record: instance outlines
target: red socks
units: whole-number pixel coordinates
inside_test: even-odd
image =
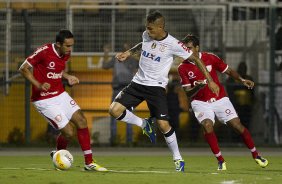
[[[90,136],[88,128],[85,128],[81,129],[77,129],[77,134],[78,140],[82,150],[84,153],[85,160],[85,164],[91,164],[89,163],[93,162],[92,156],[92,152],[90,142]]]
[[[204,134],[205,138],[209,145],[212,151],[216,157],[218,161],[222,161],[223,163],[224,159],[223,156],[221,154],[218,144],[217,138],[214,132],[210,132],[212,133],[206,133]]]
[[[250,133],[249,132],[247,128],[246,127],[241,135],[242,138],[244,143],[245,143],[245,144],[250,150],[254,159],[255,158],[258,156],[258,153],[256,149]]]
[[[69,141],[61,134],[57,137],[57,145],[56,146],[57,150],[66,149]]]
[[[206,140],[208,143],[212,151],[218,160],[219,161],[224,161],[224,159],[221,154],[218,144],[217,138],[214,132],[210,132],[212,133],[207,133],[204,135]],[[248,129],[245,128],[242,134],[241,135],[242,139],[245,144],[250,150],[252,154],[253,158],[255,158],[259,155],[256,149],[250,133],[249,133]]]

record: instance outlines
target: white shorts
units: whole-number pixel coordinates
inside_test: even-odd
[[[63,92],[63,93],[57,96],[47,99],[37,101],[33,102],[34,105],[38,111],[38,112],[42,114],[49,123],[50,125],[59,130],[63,128],[67,125],[71,118],[74,113],[75,112],[81,108],[76,104],[76,103],[69,95],[67,92]]]
[[[238,117],[238,116],[233,106],[228,97],[224,97],[224,98],[218,100],[214,102],[208,103],[210,102],[206,102],[195,100],[194,100],[191,102],[191,106],[194,112],[195,116],[200,123],[204,120],[207,119],[209,119],[213,121],[214,124],[215,122],[215,116],[217,117],[220,122],[225,124],[230,120],[235,118]]]

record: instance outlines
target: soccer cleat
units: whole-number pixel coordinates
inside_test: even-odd
[[[94,171],[105,172],[109,171],[107,169],[99,165],[95,162],[93,162],[87,165],[85,163],[84,170],[87,171]]]
[[[54,150],[50,152],[50,156],[52,161],[53,161],[53,157],[56,152],[58,151]],[[55,170],[60,171],[61,171],[61,169],[57,168],[54,163],[53,163]]]
[[[50,156],[52,160],[53,158],[53,157],[56,152],[56,150],[54,150],[50,152]]]
[[[254,159],[255,161],[260,167],[265,168],[268,164],[268,160],[260,156],[258,156]]]
[[[218,169],[216,170],[222,171],[227,170],[226,163],[225,161],[219,161],[218,164]]]
[[[146,125],[145,126],[143,129],[143,134],[147,135],[150,139],[150,140],[152,143],[156,143],[156,135],[152,127],[153,122],[151,121],[153,120],[149,119],[145,118],[147,119],[143,119],[143,123],[144,121]]]
[[[174,162],[176,169],[177,172],[184,172],[185,162],[186,161],[182,160],[178,159],[180,160],[174,160]]]

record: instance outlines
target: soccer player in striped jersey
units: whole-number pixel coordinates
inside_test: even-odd
[[[264,167],[268,166],[268,161],[264,158],[260,156],[254,144],[252,137],[247,128],[244,127],[240,121],[236,112],[226,93],[222,84],[220,84],[216,71],[229,75],[233,79],[241,82],[245,86],[251,90],[254,86],[254,82],[250,80],[244,79],[235,71],[228,66],[224,61],[214,54],[205,52],[199,52],[199,39],[192,35],[188,35],[181,41],[190,49],[201,58],[213,79],[221,89],[217,97],[207,86],[206,83],[206,77],[201,72],[192,60],[188,59],[179,64],[178,71],[181,78],[181,83],[187,95],[191,100],[191,106],[198,121],[203,127],[205,138],[218,161],[218,170],[226,170],[226,163],[221,153],[216,136],[214,132],[213,126],[215,122],[215,115],[220,122],[231,126],[242,138],[245,144],[250,150],[253,158],[259,166]]]
[[[125,61],[130,56],[141,50],[141,55],[139,61],[139,68],[131,83],[120,92],[112,103],[109,111],[112,116],[119,120],[142,127],[144,133],[150,138],[151,142],[155,143],[155,133],[151,126],[152,122],[151,119],[142,119],[131,112],[130,109],[134,108],[145,100],[149,108],[151,117],[156,118],[157,126],[163,134],[166,142],[173,155],[176,171],[184,171],[184,167],[185,163],[179,151],[178,145],[175,132],[169,124],[168,119],[168,111],[166,93],[166,88],[168,81],[168,74],[172,64],[174,55],[185,59],[189,58],[195,62],[207,78],[209,87],[214,93],[218,94],[219,88],[213,81],[208,72],[199,58],[194,56],[192,52],[181,42],[165,31],[165,20],[161,13],[157,11],[154,11],[149,14],[146,19],[146,31],[144,31],[142,37],[143,41],[126,52],[118,53],[115,57],[121,62]]]

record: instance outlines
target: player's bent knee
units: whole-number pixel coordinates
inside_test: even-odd
[[[203,126],[206,132],[209,133],[213,131],[213,123],[208,121],[206,121],[202,123]]]
[[[120,116],[123,112],[125,109],[121,108],[123,107],[115,103],[112,103],[109,109],[109,114],[114,117],[116,118]]]

